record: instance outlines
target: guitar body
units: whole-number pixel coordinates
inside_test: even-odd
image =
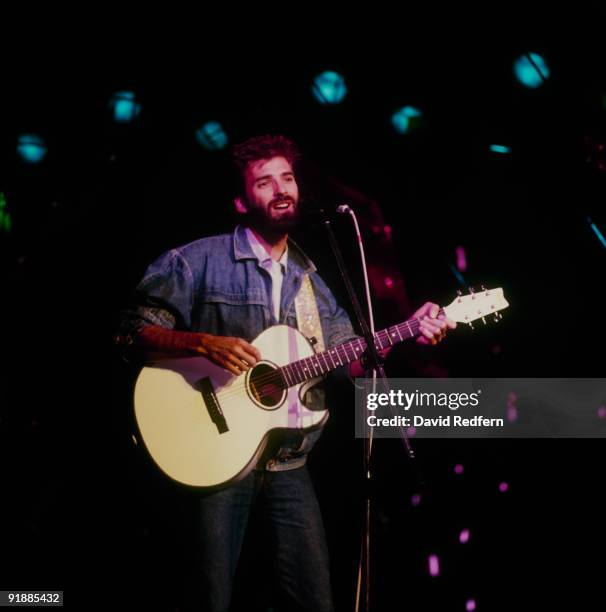
[[[269,432],[282,428],[308,430],[321,426],[329,416],[327,410],[310,411],[300,402],[306,391],[322,379],[317,378],[286,388],[277,384],[276,368],[314,355],[314,350],[307,338],[296,329],[283,325],[277,325],[262,332],[252,343],[261,353],[263,360],[246,373],[235,376],[202,357],[167,360],[142,369],[137,380],[134,397],[135,415],[140,434],[150,455],[161,470],[172,479],[186,485],[211,489],[227,485],[243,478],[251,471],[266,446]]]

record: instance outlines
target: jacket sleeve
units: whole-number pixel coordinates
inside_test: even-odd
[[[190,268],[183,256],[175,249],[162,255],[148,267],[141,281],[137,286],[127,307],[122,311],[116,343],[127,348],[133,344],[133,337],[144,327],[151,325],[183,331],[190,330],[194,291],[194,279]]]

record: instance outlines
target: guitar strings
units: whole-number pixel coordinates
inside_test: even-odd
[[[300,383],[298,382],[288,386],[288,378],[283,374],[284,365],[278,368],[253,380],[251,384],[258,389],[260,385],[270,384],[274,384],[282,390],[286,390]],[[396,329],[405,326],[409,327],[415,336],[420,326],[421,320],[416,318],[394,326]],[[220,397],[229,399],[232,396],[237,396],[242,394],[246,394],[246,387],[243,386],[239,388],[226,390],[223,393],[219,392]],[[316,359],[332,350],[337,349],[343,345],[337,346],[322,352],[288,364],[291,368],[294,364],[316,357]],[[383,333],[389,338],[389,328],[379,331],[374,337],[378,339],[379,335]],[[312,373],[312,369],[307,365],[310,373]],[[313,378],[322,374],[314,374]],[[360,339],[359,341],[366,344],[364,340]],[[269,397],[269,395],[258,396],[261,397]],[[282,384],[287,383],[286,388]],[[345,354],[347,358],[346,350]]]

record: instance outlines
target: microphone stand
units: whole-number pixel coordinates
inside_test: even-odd
[[[377,351],[374,337],[364,316],[343,260],[342,254],[335,238],[330,221],[323,208],[319,206],[317,210],[327,233],[330,245],[349,296],[356,319],[366,341],[366,349],[361,357],[361,361],[367,376],[372,375],[373,379],[373,390],[376,383],[378,377],[385,392],[389,392],[389,387],[383,366],[384,361]],[[373,429],[367,424],[366,434],[364,438],[363,461],[364,476],[366,481],[365,492],[365,517],[362,537],[355,610],[360,612],[360,598],[362,586],[362,577],[364,577],[364,612],[370,612],[370,537],[371,497],[372,475],[370,467]],[[408,457],[413,460],[415,456],[405,431],[401,428],[403,441]],[[347,206],[343,206],[339,212],[347,212],[351,209]]]

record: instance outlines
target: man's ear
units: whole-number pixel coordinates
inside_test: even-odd
[[[243,198],[237,197],[234,200],[234,207],[237,213],[242,214],[247,214],[248,210],[242,199]]]

